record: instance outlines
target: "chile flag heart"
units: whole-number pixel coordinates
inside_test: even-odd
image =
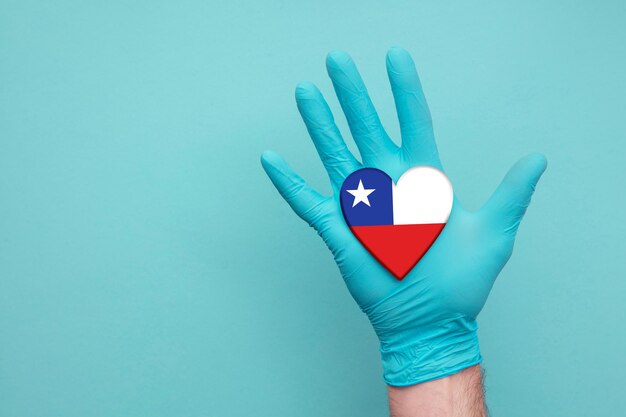
[[[429,249],[443,229],[449,217],[453,202],[453,192],[451,184],[447,177],[438,169],[428,166],[418,166],[407,170],[395,184],[385,172],[374,168],[365,168],[355,171],[346,178],[341,188],[340,195],[341,208],[345,219],[352,232],[368,251],[399,280],[403,279]]]

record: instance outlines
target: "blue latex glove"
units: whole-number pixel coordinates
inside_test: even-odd
[[[476,318],[484,305],[495,279],[511,255],[516,232],[539,179],[546,167],[546,159],[540,154],[529,154],[514,165],[489,200],[479,211],[469,212],[455,199],[448,223],[429,251],[402,281],[398,281],[374,259],[352,234],[342,216],[338,192],[345,177],[361,167],[375,167],[387,172],[395,182],[408,168],[419,165],[429,165],[442,169],[434,138],[431,118],[413,61],[405,50],[393,47],[387,54],[387,69],[401,128],[402,147],[396,146],[384,130],[353,61],[345,52],[331,52],[326,59],[327,70],[362,158],[362,164],[348,151],[327,104],[318,89],[310,83],[300,83],[296,89],[297,105],[332,183],[333,195],[329,197],[321,195],[310,187],[275,153],[267,151],[262,156],[262,165],[279,192],[297,214],[316,230],[332,252],[347,286],[353,297],[368,317],[379,339],[385,380],[391,386],[406,386],[450,375],[481,361],[477,333]]]

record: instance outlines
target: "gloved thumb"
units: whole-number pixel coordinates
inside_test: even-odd
[[[518,161],[509,171],[481,211],[492,222],[494,222],[496,227],[500,228],[514,236],[525,213],[535,189],[536,185],[547,166],[547,159],[541,154],[535,153],[526,156]]]

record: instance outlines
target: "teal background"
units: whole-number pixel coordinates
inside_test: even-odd
[[[327,179],[295,107],[292,88],[303,78],[316,82],[327,97],[346,138],[350,138],[324,68],[325,53],[338,47],[353,54],[386,127],[396,139],[399,131],[384,65],[385,51],[399,44],[414,54],[434,118],[442,160],[461,200],[478,209],[516,159],[534,150],[546,153],[550,164],[520,230],[513,257],[501,275],[479,320],[489,406],[495,417],[619,415],[626,407],[626,291],[624,197],[626,138],[626,24],[626,4],[622,1],[439,2],[235,1],[36,2],[0,0],[0,416],[379,416],[388,413],[376,337],[345,289],[330,254],[316,235],[290,211],[262,172],[258,157],[267,147],[279,151],[311,184],[328,193]]]

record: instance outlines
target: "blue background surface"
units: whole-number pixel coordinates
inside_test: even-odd
[[[327,178],[298,116],[293,97],[294,85],[305,78],[318,84],[327,97],[345,136],[350,137],[324,69],[324,54],[337,47],[350,52],[359,66],[384,123],[394,139],[399,132],[384,63],[386,49],[397,44],[413,52],[431,108],[443,163],[460,199],[469,207],[480,207],[515,159],[531,151],[545,152],[550,164],[519,233],[514,254],[497,283],[479,320],[489,405],[495,417],[619,415],[626,407],[626,284],[624,200],[626,116],[626,3],[622,1],[473,1],[309,2],[175,1],[109,2],[0,0],[0,416],[262,416],[386,415],[386,399],[375,334],[349,295],[323,242],[289,210],[261,171],[259,152],[270,147],[282,153],[311,184],[328,193]]]

